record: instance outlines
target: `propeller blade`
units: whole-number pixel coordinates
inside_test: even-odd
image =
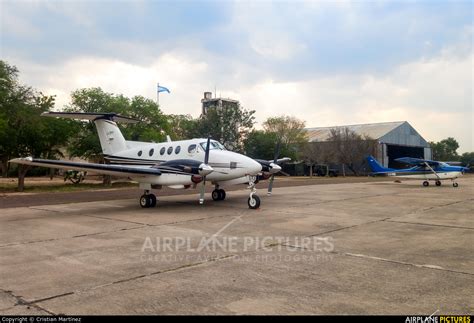
[[[210,166],[208,165],[210,149],[210,144],[211,136],[208,136],[207,141],[205,152],[204,163],[205,166]],[[206,180],[206,176],[203,176],[203,180],[200,192],[200,196],[199,203],[202,205],[204,202],[205,188]]]
[[[274,161],[273,161],[276,165],[278,158],[278,157],[280,153],[280,141],[278,141],[276,145],[274,156]]]
[[[278,141],[275,148],[274,159],[273,164],[276,164],[277,162],[280,151],[280,141]],[[272,193],[273,183],[275,175],[275,173],[272,173],[272,175],[269,181],[267,195],[271,195]]]
[[[273,182],[274,180],[275,174],[272,174],[270,179],[269,182],[268,188],[267,195],[271,195],[272,193]]]
[[[204,176],[202,184],[200,189],[200,193],[199,204],[201,204],[201,206],[204,202],[205,186],[206,181],[206,177]]]
[[[204,164],[206,164],[207,166],[209,159],[210,143],[210,141],[211,137],[209,136],[207,140],[206,148],[205,153]]]

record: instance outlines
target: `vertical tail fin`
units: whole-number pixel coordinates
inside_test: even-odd
[[[121,132],[116,123],[110,120],[104,119],[95,119],[94,122],[96,126],[102,149],[104,155],[113,155],[119,152],[127,149],[126,142],[124,137]]]
[[[373,173],[380,173],[393,171],[393,169],[383,167],[373,156],[369,156],[366,158],[371,169]]]
[[[135,123],[140,121],[138,120],[118,115],[114,113],[93,113],[71,112],[46,112],[41,115],[43,116],[58,117],[85,120],[93,120],[96,126],[102,149],[103,153],[108,155],[112,155],[127,149],[125,138],[123,136],[115,121],[118,121],[126,123]]]

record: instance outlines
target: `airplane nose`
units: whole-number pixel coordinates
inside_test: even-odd
[[[250,158],[247,158],[246,167],[248,174],[253,175],[255,175],[261,172],[262,168],[261,164],[254,160]]]

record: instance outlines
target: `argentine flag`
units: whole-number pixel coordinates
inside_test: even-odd
[[[162,92],[166,92],[170,93],[170,90],[167,88],[162,86],[161,87],[158,83],[157,88],[158,93]]]

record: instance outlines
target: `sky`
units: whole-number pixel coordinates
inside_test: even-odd
[[[473,58],[473,1],[467,1],[257,1],[137,1],[86,0],[42,1],[0,0],[0,58],[19,68],[21,81],[47,94],[56,95],[56,109],[60,110],[70,102],[70,93],[78,88],[99,87],[108,92],[130,96],[141,95],[156,100],[156,83],[166,86],[172,93],[160,93],[160,107],[166,114],[189,114],[196,118],[200,113],[200,101],[205,91],[215,92],[217,96],[238,99],[244,108],[256,111],[257,128],[271,115],[292,115],[305,121],[308,127],[396,121],[408,121],[427,141],[438,141],[450,136],[456,138],[460,144],[459,152],[474,151],[473,114]]]

